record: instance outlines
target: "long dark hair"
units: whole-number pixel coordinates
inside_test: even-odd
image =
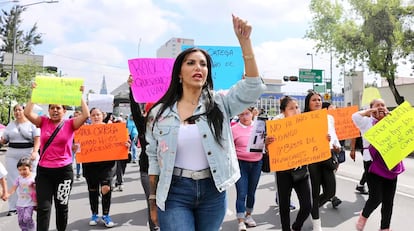
[[[157,121],[166,109],[171,107],[181,98],[183,94],[183,90],[182,83],[180,83],[180,74],[182,65],[184,61],[188,55],[194,52],[199,52],[203,53],[206,58],[208,71],[207,78],[205,83],[202,88],[201,98],[205,99],[204,104],[205,104],[206,112],[202,114],[197,114],[185,119],[185,121],[190,122],[194,121],[201,116],[206,115],[208,123],[214,135],[216,142],[220,144],[220,141],[222,137],[223,121],[224,117],[217,105],[214,101],[212,93],[213,89],[212,70],[212,60],[210,56],[206,51],[199,48],[192,47],[185,50],[180,53],[175,60],[171,77],[171,81],[168,90],[160,100],[154,104],[153,108],[159,104],[162,104],[160,109],[155,117],[155,121]]]
[[[310,105],[309,107],[311,97],[314,95],[318,95],[322,100],[322,96],[320,95],[321,94],[313,90],[309,90],[307,95],[305,99],[305,103],[304,112],[309,112],[310,110]]]

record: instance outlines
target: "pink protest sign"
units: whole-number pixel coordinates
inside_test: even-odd
[[[174,59],[170,58],[138,58],[129,60],[128,59],[129,70],[133,77],[133,82],[131,86],[132,91],[135,101],[139,103],[150,102],[156,102],[164,95],[168,88],[171,80],[171,76]]]

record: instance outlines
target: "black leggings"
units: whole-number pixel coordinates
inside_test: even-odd
[[[54,199],[56,214],[56,226],[58,231],[66,231],[68,215],[68,203],[73,181],[73,171],[72,164],[59,168],[46,168],[39,166],[37,168],[36,182],[37,204],[37,231],[45,231],[49,230],[52,201],[52,197]]]
[[[311,214],[313,219],[319,219],[319,207],[331,199],[335,195],[336,191],[336,181],[334,171],[325,166],[323,162],[319,162],[308,165],[311,181],[312,191],[312,195],[313,201]],[[324,193],[320,194],[321,185]]]
[[[291,196],[292,188],[295,189],[297,195],[299,200],[300,208],[294,223],[292,225],[292,230],[301,230],[303,224],[309,215],[312,207],[311,202],[311,196],[310,192],[309,179],[305,179],[294,183],[290,171],[281,171],[276,173],[279,204],[280,218],[283,231],[290,231],[290,200]]]
[[[98,208],[99,200],[100,187],[104,186],[108,186],[109,187],[109,191],[108,192],[104,194],[101,191],[102,197],[102,214],[104,215],[108,215],[110,210],[111,202],[111,181],[106,179],[101,181],[99,179],[93,178],[86,178],[87,183],[88,187],[89,197],[90,206],[92,214],[99,214]]]
[[[369,196],[366,202],[362,212],[362,216],[368,218],[374,210],[378,207],[380,203],[382,203],[381,212],[381,229],[387,229],[390,227],[390,223],[393,210],[393,203],[396,190],[397,178],[393,180],[390,180],[369,172],[367,174],[367,181],[369,189]]]

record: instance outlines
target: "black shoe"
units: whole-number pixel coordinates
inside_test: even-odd
[[[365,188],[364,186],[357,185],[356,187],[356,191],[360,193],[361,194],[367,195],[368,193],[368,192]]]
[[[17,215],[17,211],[15,210],[10,210],[9,212],[8,210],[7,216],[10,216]]]
[[[332,206],[333,208],[337,208],[342,202],[340,199],[335,196],[331,199]]]

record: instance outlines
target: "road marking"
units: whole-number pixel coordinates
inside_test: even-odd
[[[407,188],[413,190],[414,190],[414,187],[409,186],[404,184],[398,184],[396,194],[407,197],[413,199],[414,199],[414,195],[409,194],[398,190],[398,187],[402,187]],[[360,181],[353,178],[337,174],[336,173],[336,177],[339,178],[357,183]]]

